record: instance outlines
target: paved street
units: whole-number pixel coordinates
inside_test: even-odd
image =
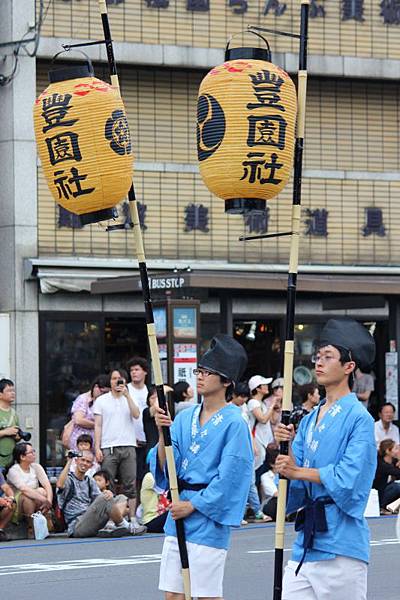
[[[6,593],[7,600],[19,600],[23,597],[45,600],[52,598],[59,600],[122,600],[126,598],[133,600],[158,600],[161,596],[157,589],[157,582],[162,536],[145,536],[115,540],[71,540],[63,538],[49,539],[42,542],[26,541],[0,544],[0,589]],[[274,527],[270,525],[250,525],[233,533],[232,546],[227,563],[225,582],[225,600],[270,600],[272,587]],[[400,572],[398,568],[400,546],[395,533],[395,517],[383,517],[369,520],[371,531],[372,561],[369,572],[369,600],[397,600],[400,596]],[[287,548],[292,537],[293,525],[289,524],[287,528]]]

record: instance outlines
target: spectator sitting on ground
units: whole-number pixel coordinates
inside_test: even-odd
[[[377,469],[372,488],[378,489],[379,501],[382,513],[386,514],[385,506],[400,498],[400,484],[395,479],[400,480],[400,473],[399,462],[395,463],[394,453],[396,445],[393,440],[384,440],[379,444]]]
[[[129,510],[128,501],[127,497],[121,494],[117,495],[115,493],[114,487],[109,474],[106,470],[100,469],[93,476],[101,493],[107,490],[110,490],[120,506],[124,516],[127,517]],[[109,520],[104,527],[104,529],[99,532],[99,536],[105,537],[107,531],[113,530],[115,527],[113,521]],[[141,532],[143,533],[147,530],[143,527]],[[139,532],[135,529],[134,534],[138,535]]]
[[[106,470],[102,469],[98,469],[96,473],[93,476],[93,478],[96,482],[100,492],[104,492],[106,490],[111,490],[114,496],[115,494],[113,483],[111,480],[110,475]],[[127,499],[125,495],[120,495],[121,498],[125,498],[125,503],[127,506]]]
[[[72,459],[68,458],[66,464],[57,481],[57,493],[59,506],[63,513],[68,529],[68,536],[78,538],[99,536],[102,537],[120,537],[131,534],[130,525],[125,518],[127,511],[127,501],[124,495],[122,503],[120,497],[114,498],[111,490],[100,491],[95,480],[87,476],[86,472],[92,467],[94,460],[93,452],[83,451],[82,455],[76,459],[76,473],[70,473],[70,464]],[[112,529],[102,530],[111,518],[114,525]]]
[[[143,479],[140,496],[142,511],[142,517],[141,519],[144,526],[146,526],[148,532],[153,533],[163,533],[165,523],[168,513],[168,509],[170,502],[167,498],[167,492],[164,491],[156,487],[154,478],[151,472],[148,472]]]
[[[4,378],[0,380],[0,471],[11,465],[13,461],[13,451],[17,442],[20,438],[18,434],[19,430],[19,422],[15,410],[12,405],[15,401],[15,390],[13,381],[9,379]]]
[[[310,413],[318,404],[320,399],[319,389],[317,383],[308,383],[310,384],[305,384],[299,387],[298,390],[301,402],[301,405],[295,407],[291,413],[289,422],[294,425],[294,426],[296,432],[303,417]]]
[[[46,473],[41,465],[35,462],[36,458],[35,451],[30,443],[24,442],[20,442],[15,446],[13,454],[15,463],[9,470],[7,476],[7,480],[15,492],[16,508],[13,517],[13,523],[19,523],[24,517],[28,523],[28,529],[32,529],[32,522],[31,515],[39,510],[46,515],[52,506],[53,497],[53,493],[51,485]]]
[[[14,493],[11,487],[7,484],[1,471],[0,472],[0,542],[5,542],[10,540],[10,538],[5,531],[6,527],[11,520],[14,511],[15,503]]]
[[[382,404],[380,409],[379,414],[380,419],[376,422],[374,426],[375,434],[375,439],[378,449],[380,442],[386,439],[390,439],[394,441],[396,445],[400,443],[399,428],[395,425],[393,423],[395,412],[395,408],[393,404],[389,402]]]
[[[96,399],[100,396],[110,391],[109,375],[101,374],[96,377],[93,381],[89,391],[78,396],[75,400],[72,406],[71,413],[74,424],[69,443],[69,447],[73,452],[78,450],[77,444],[79,436],[83,434],[89,435],[93,442],[94,436],[94,421],[93,406]]]
[[[175,405],[175,415],[176,415],[183,410],[191,407],[195,404],[194,393],[193,389],[188,382],[184,381],[177,381],[173,386],[173,397]]]
[[[94,453],[93,446],[93,441],[91,435],[87,434],[82,434],[77,438],[76,443],[77,449],[77,453],[81,453],[86,450]],[[89,477],[93,477],[96,472],[100,470],[100,465],[94,460],[93,466],[85,473]],[[76,469],[76,458],[78,457],[73,457],[71,462],[70,471],[75,473]]]

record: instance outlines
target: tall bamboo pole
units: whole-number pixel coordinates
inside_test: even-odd
[[[147,327],[148,338],[159,405],[162,409],[167,410],[167,405],[165,397],[161,367],[156,335],[151,295],[142,235],[136,198],[133,183],[132,184],[128,196],[135,240],[136,250],[142,287]],[[106,0],[98,0],[101,16],[111,80],[112,85],[119,91],[119,82],[114,54],[107,9]],[[183,518],[175,521],[179,551],[181,561],[185,600],[191,600],[190,573]],[[169,427],[163,427],[163,433],[172,502],[179,502],[179,495],[176,469]]]
[[[292,229],[287,288],[286,323],[286,329],[284,355],[284,380],[282,414],[282,423],[288,426],[292,402],[292,389],[294,346],[294,333],[297,275],[298,269],[299,243],[301,203],[301,189],[305,120],[307,77],[307,51],[309,0],[301,0],[300,42],[298,80],[298,112],[294,159],[294,172],[292,206]],[[273,600],[281,600],[282,593],[283,561],[287,489],[288,481],[280,475],[279,483],[275,537],[275,554],[274,577]],[[283,441],[280,445],[280,454],[289,455],[289,444]]]

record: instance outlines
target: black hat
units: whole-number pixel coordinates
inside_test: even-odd
[[[345,349],[351,353],[351,357],[360,369],[369,367],[373,362],[375,358],[375,343],[373,338],[365,327],[356,321],[350,318],[339,318],[337,319],[331,319],[327,322],[322,331],[319,342],[319,347],[330,345]]]
[[[210,347],[202,356],[199,360],[198,366],[211,371],[224,377],[232,381],[238,381],[241,377],[246,369],[248,360],[246,352],[242,345],[235,340],[231,336],[224,334],[218,334],[211,339]]]

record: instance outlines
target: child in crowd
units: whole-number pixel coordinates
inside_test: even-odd
[[[81,434],[77,439],[77,452],[80,453],[84,451],[89,451],[94,454],[92,437],[88,434]],[[100,465],[94,460],[93,466],[85,473],[89,477],[93,477],[96,472],[100,470]],[[76,467],[76,458],[75,456],[71,462],[70,472],[75,473]]]
[[[115,496],[115,493],[112,480],[109,473],[105,470],[99,469],[93,476],[100,491],[103,492],[108,490],[112,492],[117,501],[118,506],[120,507],[122,516],[125,518],[129,513],[128,498],[122,494]],[[98,537],[106,537],[111,536],[113,529],[115,529],[114,521],[110,520],[106,523],[105,527],[98,532]],[[146,527],[138,525],[134,528],[130,527],[131,533],[138,535],[146,532]]]
[[[165,523],[168,513],[170,502],[167,497],[167,492],[159,488],[155,484],[154,476],[149,471],[145,476],[143,480],[140,497],[142,509],[142,513],[141,522],[147,527],[147,531],[151,533],[163,533]]]

